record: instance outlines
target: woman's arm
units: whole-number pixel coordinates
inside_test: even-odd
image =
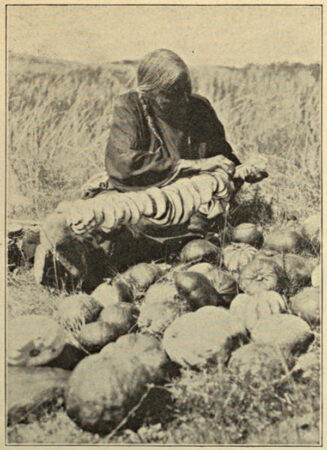
[[[161,147],[159,143],[151,143],[143,124],[141,115],[138,110],[137,105],[133,100],[125,96],[118,98],[114,106],[111,128],[106,150],[105,163],[107,172],[112,183],[120,190],[136,189],[141,189],[150,185],[156,185],[168,178],[174,172],[177,162],[173,161],[165,149]]]

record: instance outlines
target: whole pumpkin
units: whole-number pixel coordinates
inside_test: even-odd
[[[152,373],[153,376],[158,376],[158,368],[165,369],[168,360],[167,356],[163,350],[161,343],[158,339],[153,336],[137,333],[133,333],[125,335],[118,338],[116,342],[106,345],[101,351],[101,355],[105,356],[116,355],[124,355],[124,357],[137,356],[138,360],[142,362],[146,367],[148,372]]]
[[[174,274],[175,284],[180,297],[188,302],[188,303],[193,311],[206,305],[212,305],[217,306],[223,304],[223,299],[205,276],[199,273],[193,272],[188,272],[177,272]]]
[[[294,357],[288,354],[288,360],[285,360],[285,353],[282,353],[278,347],[271,345],[261,345],[254,343],[249,343],[239,348],[233,352],[229,361],[228,366],[234,370],[237,370],[238,375],[243,377],[247,374],[250,374],[255,377],[266,378],[270,383],[274,376],[279,377],[287,372],[294,364]]]
[[[234,277],[229,273],[216,267],[214,267],[208,272],[207,277],[209,281],[216,290],[221,298],[223,299],[225,306],[229,305],[232,300],[238,293],[238,286],[236,281]]]
[[[290,303],[293,313],[301,317],[310,324],[320,324],[320,288],[308,287],[297,293],[294,297],[290,298]]]
[[[224,308],[211,306],[206,306],[194,312],[187,313],[178,318],[166,329],[162,342],[163,347],[171,360],[185,367],[194,367],[199,368],[204,367],[211,363],[215,364],[220,363],[225,363],[228,359],[232,350],[239,345],[245,339],[246,331],[232,320],[230,312]]]
[[[56,358],[62,351],[66,342],[64,329],[56,322],[48,316],[36,315],[22,315],[9,321],[7,338],[8,342],[8,347],[7,360],[9,365],[22,366],[38,366],[47,364]]]
[[[172,323],[175,318],[179,316],[185,312],[189,309],[187,303],[180,300],[173,301],[166,301],[154,303],[143,303],[140,307],[140,312],[137,323],[138,327],[141,331],[161,336],[167,327]]]
[[[78,364],[70,377],[65,395],[66,413],[78,426],[87,431],[102,434],[107,434],[117,426],[137,404],[146,393],[149,385],[156,384],[163,379],[164,371],[161,364],[167,360],[162,350],[157,349],[141,354],[149,356],[140,357],[141,353],[118,351],[113,354],[99,354],[88,356]]]
[[[138,314],[138,310],[135,305],[127,303],[122,302],[116,304],[110,305],[102,310],[100,317],[100,319],[108,324],[114,330],[116,330],[116,335],[115,339],[119,336],[125,334],[130,331],[132,327],[136,324]]]
[[[203,239],[196,239],[189,242],[185,245],[181,251],[180,256],[180,261],[186,263],[186,262],[197,261],[218,262],[220,258],[220,253],[219,248],[212,243],[207,240]]]
[[[81,345],[83,349],[90,353],[94,353],[98,352],[107,344],[115,340],[119,334],[115,326],[114,326],[102,321],[98,321],[83,325],[79,333],[78,337],[78,341]]]
[[[289,355],[305,353],[315,337],[308,324],[301,318],[291,314],[275,314],[258,320],[258,321],[251,331],[251,337],[254,342],[258,344],[267,344],[276,346],[288,357]]]
[[[189,272],[194,272],[199,273],[207,277],[213,269],[217,267],[217,266],[207,262],[201,262],[193,265],[187,269],[185,270]]]
[[[237,283],[234,277],[230,274],[220,269],[216,266],[209,263],[199,263],[190,267],[186,272],[198,273],[204,275],[208,279],[210,283],[215,289],[223,300],[225,304],[229,304],[232,299],[237,295],[238,291]]]
[[[235,273],[237,273],[253,259],[257,255],[258,251],[256,248],[248,244],[242,243],[233,243],[225,247],[222,252],[224,264],[228,271]]]
[[[304,247],[305,241],[302,235],[295,230],[287,229],[279,229],[272,232],[265,237],[264,242],[264,247],[282,253],[297,253]]]
[[[254,224],[250,223],[241,223],[235,227],[232,231],[232,241],[251,245],[257,247],[261,247],[263,242],[263,236],[262,232],[260,228]]]
[[[131,267],[119,277],[137,290],[140,291],[144,291],[148,289],[153,283],[169,269],[170,265],[161,265],[153,263],[140,263]]]
[[[272,260],[264,258],[254,258],[249,264],[242,269],[238,280],[240,288],[246,293],[251,294],[264,290],[275,290],[277,291],[284,286],[286,278],[285,274],[279,266]]]
[[[106,282],[99,285],[91,294],[93,298],[97,301],[104,307],[113,304],[121,302],[133,302],[134,297],[133,292],[130,286],[122,280],[114,280],[111,282]]]
[[[273,257],[274,260],[285,272],[289,281],[297,286],[304,286],[310,284],[312,268],[312,263],[307,259],[299,255],[289,253],[284,255],[278,254]]]
[[[78,333],[83,324],[92,322],[97,320],[103,308],[103,306],[92,297],[86,294],[76,294],[64,298],[59,301],[57,309],[57,314],[59,322],[68,330],[74,333]]]
[[[281,295],[273,291],[262,291],[252,295],[244,294],[237,295],[231,303],[230,308],[230,312],[234,315],[235,319],[241,322],[247,330],[251,331],[259,319],[273,314],[277,314],[285,311],[286,307],[285,303]]]
[[[174,301],[178,294],[176,287],[173,281],[161,281],[152,285],[146,292],[143,299],[143,304],[157,303],[161,303],[166,301],[169,302]]]
[[[311,278],[311,282],[313,287],[320,287],[321,285],[321,266],[320,264],[312,271]]]
[[[314,214],[305,219],[303,223],[302,224],[302,232],[304,236],[314,244],[320,246],[321,238],[321,215],[319,214]]]

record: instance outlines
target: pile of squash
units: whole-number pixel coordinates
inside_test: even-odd
[[[68,416],[82,429],[101,434],[110,433],[126,421],[126,417],[138,407],[153,385],[165,383],[170,377],[170,364],[200,370],[212,364],[238,371],[241,377],[247,372],[258,372],[267,361],[290,368],[296,366],[298,357],[307,352],[315,337],[312,327],[320,324],[320,266],[298,253],[312,245],[316,252],[319,245],[318,222],[308,218],[300,231],[287,228],[266,234],[254,224],[240,224],[232,230],[231,239],[219,247],[206,239],[190,241],[182,250],[176,264],[140,263],[98,286],[91,295],[79,294],[69,296],[59,301],[55,318],[32,318],[28,316],[19,317],[9,324],[9,344],[8,362],[12,365],[47,365],[58,359],[66,343],[71,343],[84,352],[83,357],[73,370],[66,391],[65,406]],[[288,288],[297,285],[297,292]]]

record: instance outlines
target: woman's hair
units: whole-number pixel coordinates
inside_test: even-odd
[[[192,89],[190,74],[188,67],[182,59],[175,53],[166,49],[159,49],[147,54],[140,62],[138,67],[137,76],[138,90],[145,93],[158,92],[183,91],[190,94]]]

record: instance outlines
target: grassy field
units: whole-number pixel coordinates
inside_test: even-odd
[[[8,136],[9,172],[9,195],[10,215],[42,216],[52,209],[60,200],[75,197],[82,183],[99,170],[103,169],[105,148],[110,126],[110,113],[114,97],[134,86],[135,68],[133,64],[114,64],[96,67],[17,56],[9,56],[9,123]],[[320,209],[320,70],[318,65],[311,66],[280,64],[268,66],[250,65],[242,69],[219,67],[195,67],[192,71],[194,90],[210,100],[225,127],[228,139],[237,154],[242,158],[259,153],[267,156],[270,178],[261,185],[268,194],[273,193],[276,205],[281,209],[296,210],[303,216]]]
[[[79,64],[14,55],[9,56],[9,100],[8,151],[9,158],[8,213],[10,219],[36,219],[44,217],[61,199],[76,198],[81,184],[94,174],[103,169],[104,151],[109,130],[111,108],[114,97],[134,86],[135,65],[129,62],[92,67]],[[63,410],[44,415],[41,420],[32,424],[17,424],[8,429],[9,443],[60,444],[152,443],[203,444],[318,445],[320,440],[320,370],[313,370],[302,376],[295,382],[293,377],[284,378],[281,374],[253,379],[240,379],[231,369],[221,373],[217,368],[199,372],[185,370],[165,388],[173,401],[159,408],[159,420],[149,417],[138,431],[122,430],[110,438],[83,432],[69,419]],[[257,154],[264,154],[268,160],[269,178],[260,184],[259,194],[273,199],[273,223],[282,222],[293,212],[300,219],[320,210],[320,125],[320,67],[286,63],[267,66],[250,65],[242,69],[219,67],[196,67],[192,69],[194,90],[208,98],[212,103],[225,127],[228,140],[241,159]],[[35,285],[30,269],[20,269],[8,279],[8,314],[13,317],[28,313],[52,315],[59,295]],[[320,356],[319,328],[315,328],[317,338],[311,350]],[[247,195],[254,195],[255,189],[250,188]]]

